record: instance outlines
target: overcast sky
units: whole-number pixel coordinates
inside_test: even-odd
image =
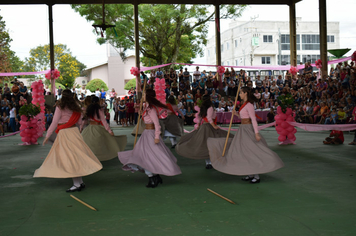
[[[107,62],[106,51],[106,46],[96,43],[96,36],[93,32],[92,22],[88,22],[71,8],[69,5],[56,5],[53,7],[54,29],[54,43],[57,44],[61,43],[66,44],[74,56],[88,67],[102,63]],[[48,7],[45,5],[0,5],[0,14],[3,18],[13,40],[11,44],[11,48],[22,60],[29,56],[30,49],[49,43],[48,28]],[[345,0],[341,1],[333,0],[327,0],[327,21],[338,21],[340,24],[340,44],[341,48],[349,48],[353,49],[346,55],[351,55],[356,49],[356,18],[354,12],[356,8],[356,0]],[[256,20],[261,21],[266,20],[289,21],[289,7],[282,5],[250,5],[239,20],[249,21],[252,16],[259,16]],[[318,10],[318,0],[304,0],[296,4],[296,13],[297,17],[302,17],[302,21],[318,21],[319,17]],[[230,22],[224,19],[221,23],[221,31],[226,30]],[[209,38],[215,34],[214,23],[209,26]],[[198,58],[194,61],[198,63],[205,63],[205,58]]]

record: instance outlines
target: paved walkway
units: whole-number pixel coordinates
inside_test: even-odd
[[[74,193],[75,196],[97,208],[97,213],[74,201],[65,190],[72,185],[71,179],[60,179],[32,178],[35,169],[39,167],[49,151],[50,146],[18,146],[20,135],[0,139],[0,235],[21,236],[25,235],[48,236],[110,235],[139,236],[223,235],[228,236],[240,235],[277,236],[321,236],[356,235],[356,147],[347,145],[335,146],[324,146],[321,141],[327,136],[327,132],[311,133],[300,131],[296,134],[297,146],[278,146],[277,135],[272,127],[261,132],[272,149],[278,153],[285,163],[285,168],[261,176],[261,183],[254,185],[241,181],[239,176],[228,175],[212,170],[206,170],[204,161],[187,159],[176,155],[183,174],[175,177],[163,177],[163,184],[154,189],[145,188],[147,178],[143,173],[122,172],[118,158],[103,163],[104,167],[102,171],[84,178],[87,187],[84,191]],[[130,134],[132,127],[124,128],[113,125],[115,134],[128,134],[128,150],[133,148],[133,138]],[[233,200],[238,205],[233,205],[208,192],[207,187]],[[345,143],[350,142],[354,136],[345,131]]]

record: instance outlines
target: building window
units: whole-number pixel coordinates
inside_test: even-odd
[[[270,62],[271,58],[269,57],[261,57],[262,61],[262,64],[271,64],[271,60]]]
[[[290,65],[290,55],[281,55],[281,61],[283,62],[279,62],[279,64],[280,65]],[[299,65],[300,61],[300,55],[297,55],[297,62]],[[278,56],[278,61],[279,61],[279,57]]]
[[[238,60],[235,60],[235,66],[238,66]]]
[[[225,51],[223,50],[224,48],[222,43],[221,48],[221,52]]]
[[[228,62],[227,60],[226,65],[229,66],[229,61]]]
[[[266,43],[272,43],[273,42],[273,38],[272,35],[263,35],[263,42]]]
[[[226,46],[226,50],[229,50],[229,43],[227,41]]]
[[[290,35],[288,34],[282,34],[281,37],[281,50],[290,50]],[[298,35],[296,36],[297,44],[297,50],[300,50],[300,35]]]
[[[334,35],[328,35],[327,38],[327,42],[330,43],[334,43],[335,42]]]
[[[313,63],[317,60],[320,59],[320,55],[302,55],[302,62],[304,63],[309,62]]]
[[[210,56],[210,50],[208,50],[208,56]]]
[[[235,49],[238,45],[238,40],[234,40],[235,45]]]
[[[319,35],[302,35],[302,50],[320,50],[320,42]]]

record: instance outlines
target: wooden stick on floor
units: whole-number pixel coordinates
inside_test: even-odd
[[[140,126],[140,122],[142,110],[143,102],[143,97],[146,87],[146,85],[147,81],[145,77],[144,81],[144,85],[141,95],[142,93],[141,97],[140,106],[139,114],[137,122],[136,133],[135,135],[134,146],[135,147],[137,139],[139,127]]]
[[[76,197],[72,195],[70,195],[72,198],[76,200],[82,204],[95,211],[97,211],[97,209],[96,209],[90,205],[84,202]]]
[[[223,196],[208,188],[207,189],[208,191],[216,195],[217,196],[218,196],[223,199],[227,201],[232,204],[237,204],[235,203],[231,200]]]
[[[222,155],[224,157],[226,150],[227,145],[230,133],[233,120],[234,116],[232,113],[230,123],[226,139]],[[237,101],[239,94],[241,82],[242,78],[240,78],[238,86],[238,90],[235,98],[235,103],[233,109],[234,110],[235,110]]]

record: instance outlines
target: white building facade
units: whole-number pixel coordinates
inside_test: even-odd
[[[231,66],[286,65],[290,64],[289,24],[289,22],[283,21],[251,21],[247,22],[235,21],[230,24],[230,29],[221,33],[221,61],[224,66]],[[320,57],[319,22],[307,22],[301,21],[301,18],[297,18],[297,63],[310,61],[313,63]],[[339,30],[339,22],[327,22],[327,28],[328,32],[327,35],[328,49],[339,49],[340,45]],[[216,64],[216,56],[215,37],[208,39],[206,51],[207,64]]]
[[[80,77],[76,78],[76,84],[82,85],[86,85],[90,80],[95,79],[100,79],[104,81],[107,85],[110,91],[113,87],[118,94],[119,95],[126,95],[127,91],[124,88],[125,84],[130,80],[135,77],[130,73],[130,69],[136,66],[135,61],[135,56],[133,55],[128,56],[124,62],[119,53],[119,51],[114,48],[109,44],[107,44],[107,51],[108,61],[104,63],[86,69],[87,77]]]

